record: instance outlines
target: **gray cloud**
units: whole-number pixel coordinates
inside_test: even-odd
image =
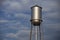
[[[5,0],[0,0],[0,7],[4,1]]]
[[[22,18],[22,20],[25,19],[26,20],[27,19],[27,21],[24,21],[25,22],[29,21],[28,18],[30,18],[30,15],[29,12],[30,12],[30,7],[36,4],[37,4],[43,7],[43,9],[42,9],[44,13],[42,13],[43,15],[42,16],[43,16],[43,24],[42,24],[45,30],[44,30],[45,32],[44,33],[45,40],[55,40],[58,39],[59,40],[58,38],[59,38],[59,36],[56,36],[56,34],[58,34],[59,35],[59,33],[56,33],[60,29],[60,27],[59,27],[60,25],[59,25],[60,23],[59,23],[56,21],[56,22],[54,22],[54,18],[56,20],[60,19],[60,17],[58,16],[58,13],[57,13],[58,11],[57,1],[54,0],[37,0],[35,1],[35,0],[5,0],[3,4],[4,7],[3,7],[4,9],[1,10],[3,11],[7,20],[2,20],[0,22],[4,22],[5,23],[4,28],[5,28],[5,25],[8,26],[8,28],[6,27],[7,29],[4,30],[7,30],[7,29],[14,29],[14,30],[18,30],[18,32],[15,33],[6,33],[6,37],[8,37],[8,38],[16,38],[17,40],[24,40],[25,39],[25,40],[28,40],[28,36],[29,36],[28,33],[29,33],[28,29],[30,28],[26,27],[27,25],[30,25],[28,23],[26,25],[24,25],[25,23],[23,23],[23,21],[21,21],[21,18]],[[12,22],[12,20],[10,22],[9,21],[7,21],[8,19],[13,19],[14,22]],[[15,18],[15,21],[14,21],[14,18]],[[56,37],[56,39],[54,39]],[[20,17],[20,20],[19,20]],[[28,13],[27,12],[28,11]],[[14,15],[12,16],[12,15]],[[6,22],[8,22],[6,23]],[[23,37],[25,37],[23,38]],[[37,3],[36,2],[37,2]],[[18,20],[19,20],[19,21]],[[3,30],[3,29],[2,29]],[[26,29],[27,29],[27,30]],[[58,37],[58,38],[57,38]],[[27,39],[26,39],[27,38]],[[6,39],[5,40],[6,40]]]
[[[12,38],[16,38],[18,40],[24,40],[25,39],[26,40],[30,37],[28,37],[29,35],[29,30],[19,30],[16,34],[12,33],[10,33],[6,34],[6,37]],[[23,38],[24,38],[24,39],[23,39]]]

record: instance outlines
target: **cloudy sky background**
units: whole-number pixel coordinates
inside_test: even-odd
[[[59,5],[58,1],[59,3],[59,0],[2,0],[4,1],[0,0],[0,40],[29,40],[30,24],[31,11],[30,7],[31,7],[36,4],[37,4],[42,7],[42,17],[43,21],[41,25],[42,28],[44,33],[44,40],[60,40],[60,18],[59,14],[60,16],[59,11],[60,11],[59,7],[58,3]],[[1,1],[2,1],[2,2],[1,3]]]

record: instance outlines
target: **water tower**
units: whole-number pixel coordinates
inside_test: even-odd
[[[32,12],[31,17],[31,21],[30,19],[31,25],[30,36],[30,40],[41,40],[41,34],[40,29],[40,25],[42,21],[42,7],[41,7],[37,5],[33,6],[31,8],[31,14]]]

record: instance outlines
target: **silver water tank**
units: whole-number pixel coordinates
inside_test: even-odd
[[[31,23],[34,25],[38,25],[36,26],[40,25],[40,24],[42,20],[42,7],[41,7],[37,5],[36,5],[32,7],[31,8],[31,13],[32,11],[31,18]]]

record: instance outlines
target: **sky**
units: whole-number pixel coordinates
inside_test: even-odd
[[[59,17],[60,13],[59,15],[60,10],[59,5],[59,0],[2,0],[4,1],[0,0],[0,40],[29,40],[29,36],[31,23],[30,24],[31,14],[31,7],[37,4],[38,5],[42,7],[42,18],[43,22],[41,23],[41,27],[43,31],[44,36],[44,40],[60,40],[60,15]]]

